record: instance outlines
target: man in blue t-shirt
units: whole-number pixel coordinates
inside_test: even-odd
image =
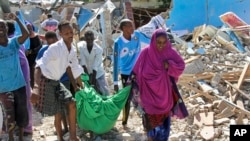
[[[44,45],[39,51],[37,55],[36,60],[40,59],[43,55],[46,50],[47,50],[49,46],[57,41],[58,41],[56,33],[53,31],[47,31],[45,35],[45,40],[46,38],[47,45]]]
[[[49,46],[57,41],[58,41],[58,39],[56,33],[53,31],[47,31],[45,35],[45,40],[46,38],[47,45],[44,45],[39,51],[37,55],[36,60],[40,59],[43,55],[46,50],[47,50]]]
[[[118,83],[118,75],[120,71],[123,87],[127,86],[126,85],[126,82],[128,78],[131,73],[137,59],[142,48],[149,44],[150,40],[150,39],[140,32],[134,30],[133,24],[131,20],[127,19],[123,19],[120,23],[120,28],[123,32],[121,36],[116,39],[114,45],[114,61],[113,74],[114,86],[114,90],[117,91],[119,90]],[[123,111],[123,116],[122,123],[124,127],[126,126],[129,114],[130,107],[130,103],[129,100],[128,100]]]
[[[5,20],[0,19],[0,77],[0,98],[1,104],[5,110],[7,119],[9,120],[3,119],[4,124],[7,120],[7,127],[2,127],[2,134],[4,131],[9,134],[9,140],[14,141],[14,129],[16,123],[19,128],[19,141],[23,141],[23,137],[24,129],[28,124],[29,120],[28,115],[26,94],[26,90],[25,86],[26,84],[20,64],[19,55],[19,50],[21,46],[24,42],[29,36],[29,32],[17,17],[14,13],[9,13],[8,18],[16,21],[19,26],[21,30],[21,36],[18,36],[8,39],[8,28]]]

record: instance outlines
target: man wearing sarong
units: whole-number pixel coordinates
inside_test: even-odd
[[[37,103],[39,96],[39,89],[42,96],[42,92],[44,95],[41,105],[42,105],[42,114],[50,116],[55,115],[55,126],[58,138],[59,141],[63,141],[62,128],[61,122],[62,114],[61,114],[65,105],[68,112],[69,130],[70,136],[70,141],[77,141],[81,140],[76,136],[76,108],[75,101],[71,93],[60,81],[60,79],[66,71],[75,92],[80,90],[83,86],[80,76],[83,72],[83,68],[79,65],[76,52],[73,48],[72,44],[73,38],[73,29],[68,21],[61,21],[58,26],[60,36],[62,37],[60,40],[50,46],[45,52],[42,58],[36,61],[37,65],[35,71],[35,85],[34,85],[32,101]],[[41,85],[40,79],[41,75],[46,79],[43,85]]]

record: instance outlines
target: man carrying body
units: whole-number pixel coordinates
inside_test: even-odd
[[[120,30],[122,30],[122,35],[118,37],[115,41],[114,46],[114,65],[113,69],[114,89],[116,91],[118,91],[118,77],[119,71],[120,71],[122,82],[123,87],[125,87],[130,74],[131,74],[132,70],[141,50],[142,47],[144,47],[149,44],[150,40],[149,38],[148,38],[143,34],[137,31],[134,31],[134,29],[132,21],[128,19],[123,19],[120,23]],[[130,100],[128,100],[123,111],[123,115],[122,124],[125,128],[126,126],[130,109]]]
[[[107,83],[105,77],[105,72],[103,66],[102,56],[103,50],[99,45],[94,42],[94,34],[92,31],[88,31],[86,32],[85,33],[85,41],[82,41],[78,43],[80,54],[80,63],[84,69],[84,72],[88,74],[90,77],[90,84],[94,86],[95,89],[103,95],[109,95],[109,91]]]
[[[77,55],[72,45],[73,37],[73,29],[69,22],[63,21],[58,24],[59,33],[62,38],[58,41],[50,46],[45,52],[42,58],[37,61],[35,72],[35,85],[33,91],[34,95],[32,99],[33,102],[37,102],[39,97],[39,87],[40,89],[40,93],[44,93],[44,96],[42,104],[42,113],[46,115],[55,115],[55,126],[58,138],[59,141],[63,141],[61,122],[63,108],[65,105],[68,111],[68,116],[70,137],[70,141],[79,141],[76,135],[76,107],[75,102],[69,90],[61,83],[60,84],[60,79],[65,72],[66,71],[75,92],[79,90],[84,86],[81,81],[80,76],[83,72],[82,67],[78,63]],[[45,78],[44,87],[43,89],[40,84],[40,80],[41,75]]]

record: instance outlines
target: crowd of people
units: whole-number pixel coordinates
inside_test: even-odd
[[[10,13],[7,20],[0,19],[0,107],[7,112],[3,117],[4,124],[2,128],[1,134],[9,134],[9,141],[14,141],[14,133],[15,126],[19,126],[19,140],[23,141],[23,137],[27,134],[32,134],[32,103],[34,108],[45,116],[54,116],[55,121],[54,123],[57,135],[59,141],[64,141],[63,136],[66,131],[70,133],[69,141],[80,141],[76,134],[77,124],[76,116],[77,112],[75,98],[75,93],[84,89],[84,84],[81,79],[83,72],[89,76],[89,84],[95,89],[97,93],[103,96],[108,96],[112,95],[106,80],[105,73],[103,66],[103,49],[95,41],[95,33],[92,31],[85,31],[84,36],[84,40],[77,43],[78,52],[73,44],[75,22],[65,20],[59,21],[53,20],[51,14],[41,22],[41,26],[45,33],[45,41],[41,41],[32,23],[28,22],[22,23],[15,13]],[[140,94],[140,105],[143,110],[142,117],[143,125],[149,140],[166,141],[168,138],[170,129],[171,111],[178,99],[173,92],[171,81],[171,76],[177,82],[185,67],[184,61],[178,52],[172,46],[164,29],[159,29],[154,32],[151,38],[146,37],[144,34],[134,29],[133,22],[128,19],[122,19],[119,27],[122,33],[114,42],[113,63],[113,73],[114,91],[118,93],[119,76],[123,87],[130,85],[129,81],[132,79],[137,83]],[[122,125],[127,129],[131,103],[133,95],[131,92],[123,110],[123,114]],[[19,26],[21,33],[16,35],[14,23]],[[25,47],[24,42],[29,38],[29,46]],[[74,21],[76,21],[76,15],[74,15]],[[64,122],[64,129],[61,127]]]

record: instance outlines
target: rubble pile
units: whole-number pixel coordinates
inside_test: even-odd
[[[248,84],[249,86],[249,78],[250,74],[249,63],[249,53],[247,43],[240,40],[242,45],[245,45],[245,52],[240,51],[227,33],[210,25],[205,25],[196,28],[193,33],[193,37],[191,42],[184,42],[175,45],[176,49],[182,54],[186,64],[186,68],[183,74],[180,78],[178,84],[179,89],[189,110],[190,116],[185,120],[180,121],[180,120],[173,121],[170,139],[171,141],[186,140],[194,140],[198,141],[207,140],[216,140],[220,141],[225,140],[229,140],[229,133],[230,125],[237,124],[249,124],[250,116],[250,104],[249,102],[250,98]],[[238,36],[239,39],[242,39]]]

